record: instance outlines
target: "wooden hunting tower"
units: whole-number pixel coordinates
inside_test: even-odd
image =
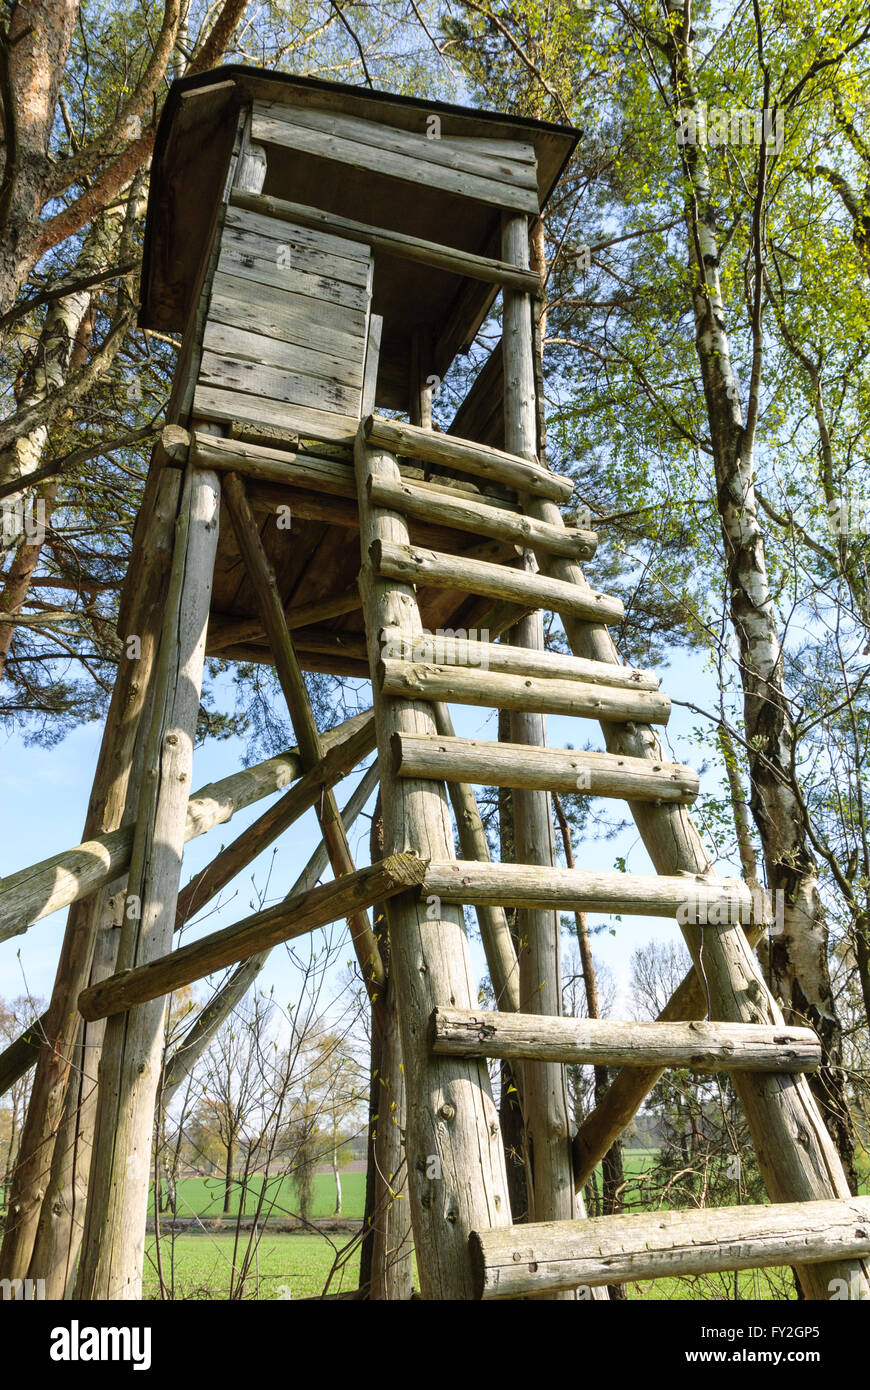
[[[699,782],[691,768],[664,759],[652,726],[666,723],[670,706],[653,673],[621,665],[608,628],[621,621],[622,604],[587,583],[579,563],[595,556],[596,535],[562,520],[573,483],[546,468],[538,336],[540,265],[530,268],[530,236],[579,136],[567,128],[233,66],[173,84],[160,124],[150,189],[141,326],[183,336],[167,425],[152,460],[119,621],[124,648],[82,847],[24,873],[1,920],[7,933],[69,902],[72,908],[22,1149],[5,1271],[48,1272],[53,1202],[68,1155],[56,1134],[74,1049],[100,1072],[77,1295],[138,1297],[166,996],[174,988],[235,965],[236,996],[270,946],[345,917],[370,995],[381,1066],[404,1120],[404,1133],[378,1118],[378,1170],[394,1175],[406,1156],[410,1203],[384,1201],[373,1224],[372,1296],[407,1296],[411,1270],[401,1225],[409,1205],[424,1298],[606,1297],[606,1283],[792,1262],[808,1297],[825,1298],[834,1276],[869,1298],[870,1200],[853,1198],[805,1074],[820,1064],[816,1035],[784,1024],[751,950],[769,923],[769,907],[738,880],[718,878],[688,811]],[[773,1206],[586,1219],[578,1192],[666,1066],[732,1071]],[[558,915],[564,910],[654,914],[679,920],[696,966],[657,1021],[643,1024],[561,1018]],[[298,740],[296,749],[191,795],[192,759],[204,656],[274,664]],[[305,875],[280,905],[175,950],[172,933],[310,806],[316,809],[324,839]],[[554,791],[625,799],[657,873],[639,876],[557,866],[550,799]],[[510,1059],[529,1145],[529,1212],[514,1211],[486,1058]],[[432,425],[432,394],[501,294],[502,337],[446,432]],[[374,710],[320,735],[305,691],[304,669],[371,679]],[[281,797],[179,894],[183,842],[283,786]],[[512,788],[516,863],[491,863],[473,786]],[[573,1136],[562,1069],[567,1062],[622,1067],[591,1115]],[[383,855],[356,870],[345,828],[378,782],[383,800]],[[603,752],[547,748],[544,715],[569,714],[601,725]],[[508,711],[503,742],[455,737],[449,703]],[[475,908],[499,1010],[479,1010],[462,908]],[[376,747],[376,769],[343,814],[332,787]],[[557,613],[573,655],[545,651],[541,611]],[[57,1265],[70,1288],[75,1254]],[[335,879],[314,887],[328,861]],[[519,910],[513,935],[504,909]]]

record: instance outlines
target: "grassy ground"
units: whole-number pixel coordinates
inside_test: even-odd
[[[239,1290],[240,1277],[248,1252],[247,1234],[243,1232],[237,1247],[233,1234],[215,1233],[187,1234],[161,1240],[160,1254],[167,1297],[218,1300],[236,1297],[268,1299],[295,1298],[319,1295],[328,1287],[330,1293],[355,1289],[359,1281],[359,1248],[354,1248],[348,1257],[349,1237],[329,1240],[324,1236],[274,1234],[267,1233],[260,1238],[242,1294]],[[153,1299],[161,1296],[155,1237],[148,1236],[143,1297]]]
[[[214,1177],[204,1178],[193,1177],[180,1180],[177,1185],[177,1213],[179,1217],[197,1216],[206,1220],[215,1219],[223,1216],[224,1198],[224,1179]],[[297,1214],[300,1207],[290,1178],[268,1178],[262,1215],[268,1214],[277,1220]],[[342,1196],[342,1218],[362,1220],[364,1212],[365,1173],[349,1172],[341,1174]],[[332,1217],[335,1207],[335,1185],[332,1173],[319,1173],[314,1175],[313,1218]],[[244,1195],[244,1215],[255,1215],[263,1177],[255,1174],[250,1180],[247,1191],[243,1194],[240,1185],[233,1186],[229,1215],[237,1216]],[[153,1195],[149,1209],[153,1213]]]

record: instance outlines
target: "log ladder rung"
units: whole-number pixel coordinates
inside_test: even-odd
[[[615,722],[636,721],[666,725],[670,712],[670,699],[665,693],[613,688],[588,682],[490,672],[486,667],[422,662],[411,663],[387,659],[379,664],[377,675],[383,694],[399,698],[445,701],[467,705],[605,719]]]
[[[611,1283],[769,1267],[866,1258],[870,1253],[870,1196],[841,1199],[642,1213],[504,1227],[470,1234],[476,1296],[485,1300],[527,1297]]]
[[[430,1019],[430,1039],[433,1052],[443,1054],[613,1067],[648,1066],[689,1069],[700,1072],[735,1071],[776,1072],[803,1072],[817,1069],[821,1063],[821,1044],[811,1028],[699,1021],[681,1023],[620,1021],[436,1008]]]
[[[395,734],[391,742],[394,772],[401,778],[412,778],[601,796],[639,802],[673,802],[687,804],[696,799],[699,783],[697,773],[688,766],[615,754],[588,752],[429,735]]]
[[[381,656],[385,659],[419,662],[473,665],[492,673],[572,680],[627,690],[658,691],[659,679],[654,671],[581,658],[553,651],[542,651],[476,639],[476,628],[463,633],[414,634],[395,626],[388,626],[380,631]]]
[[[543,608],[587,621],[608,624],[618,623],[625,614],[620,598],[582,589],[579,585],[512,568],[507,565],[444,553],[427,548],[377,540],[371,544],[370,553],[373,566],[380,577],[428,588],[450,589],[490,597],[534,609]]]
[[[397,421],[371,416],[364,421],[364,435],[369,444],[389,451],[398,457],[411,457],[500,483],[517,491],[565,502],[573,493],[574,484],[570,478],[550,472],[537,463],[503,451],[446,434]]]
[[[439,897],[443,902],[475,906],[497,906],[536,910],[578,911],[674,918],[686,925],[714,925],[764,923],[772,921],[772,910],[768,894],[753,894],[742,880],[730,878],[679,876],[592,871],[530,864],[494,862],[464,859],[428,864],[423,892]]]
[[[382,479],[368,479],[370,500],[375,505],[397,511],[415,520],[443,525],[454,529],[501,540],[541,552],[576,560],[588,560],[595,554],[598,539],[595,531],[550,523],[494,505],[485,499],[461,495],[457,490],[440,494],[409,480],[398,483]]]

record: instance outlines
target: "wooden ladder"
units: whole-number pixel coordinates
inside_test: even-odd
[[[652,673],[622,666],[606,626],[620,619],[621,602],[591,588],[579,564],[594,552],[595,536],[564,525],[557,503],[572,486],[531,459],[370,416],[361,427],[355,454],[362,542],[361,588],[373,685],[386,853],[410,852],[428,861],[422,890],[393,896],[387,906],[409,1096],[407,1144],[415,1238],[423,1296],[441,1297],[450,1260],[465,1260],[471,1297],[569,1296],[620,1281],[787,1263],[797,1266],[805,1296],[826,1299],[841,1279],[853,1297],[869,1298],[870,1199],[852,1197],[804,1072],[820,1065],[821,1048],[812,1029],[786,1027],[751,950],[769,921],[769,904],[753,900],[744,882],[717,877],[688,811],[699,785],[694,770],[664,759],[652,726],[666,723],[670,704]],[[579,1219],[574,1194],[669,1065],[731,1072],[772,1205]],[[559,911],[572,909],[677,916],[695,967],[657,1021],[643,1024],[561,1018],[555,970]],[[555,867],[548,794],[559,790],[627,801],[657,874],[606,873]],[[535,1173],[532,1224],[513,1225],[508,1209],[501,1139],[484,1064],[486,1058],[507,1058],[538,1070],[535,1091],[545,1113],[529,1117]],[[442,587],[485,596],[531,615],[519,626],[520,646],[424,632],[414,587]],[[574,1141],[569,1195],[564,1192],[568,1130],[554,1136],[562,1064],[570,1062],[623,1067]],[[444,525],[526,547],[522,570],[411,546],[407,518],[436,519]],[[491,864],[471,787],[475,783],[514,788],[519,863]],[[402,455],[500,483],[516,491],[517,511],[460,491],[435,497],[399,475]],[[599,719],[607,752],[546,749],[539,734],[545,712]],[[454,737],[446,702],[511,710],[512,743]],[[476,907],[499,1012],[476,1008],[462,927],[462,906]],[[535,618],[544,608],[560,614],[573,656],[542,651]],[[505,907],[520,908],[521,968],[505,920]],[[455,859],[448,801],[453,800],[463,858]]]

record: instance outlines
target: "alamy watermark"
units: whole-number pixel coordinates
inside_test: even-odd
[[[45,1301],[45,1280],[41,1278],[35,1280],[28,1278],[23,1279],[19,1278],[13,1279],[5,1278],[0,1280],[0,1301]]]
[[[706,101],[700,101],[694,110],[679,113],[676,118],[677,130],[677,142],[679,146],[694,145],[705,147],[762,145],[780,152],[784,144],[784,125],[783,112],[779,109],[764,108],[757,110],[739,107],[724,108],[708,107]]]
[[[782,935],[784,931],[784,892],[780,888],[773,893],[758,889],[732,896],[727,891],[699,891],[688,896],[678,905],[676,919],[679,925],[745,925],[760,922],[767,923],[771,937]]]
[[[488,669],[488,656],[487,647],[490,637],[490,629],[438,628],[434,633],[426,630],[419,634],[402,633],[385,637],[381,644],[381,659],[418,663],[472,667],[484,670]]]
[[[46,532],[46,507],[45,500],[41,498],[24,498],[19,497],[0,502],[0,534],[5,545],[15,544],[23,538],[34,544],[43,544]]]
[[[841,496],[829,502],[827,506],[827,524],[830,534],[834,537],[842,537],[846,538],[870,534],[870,494],[847,489]]]

